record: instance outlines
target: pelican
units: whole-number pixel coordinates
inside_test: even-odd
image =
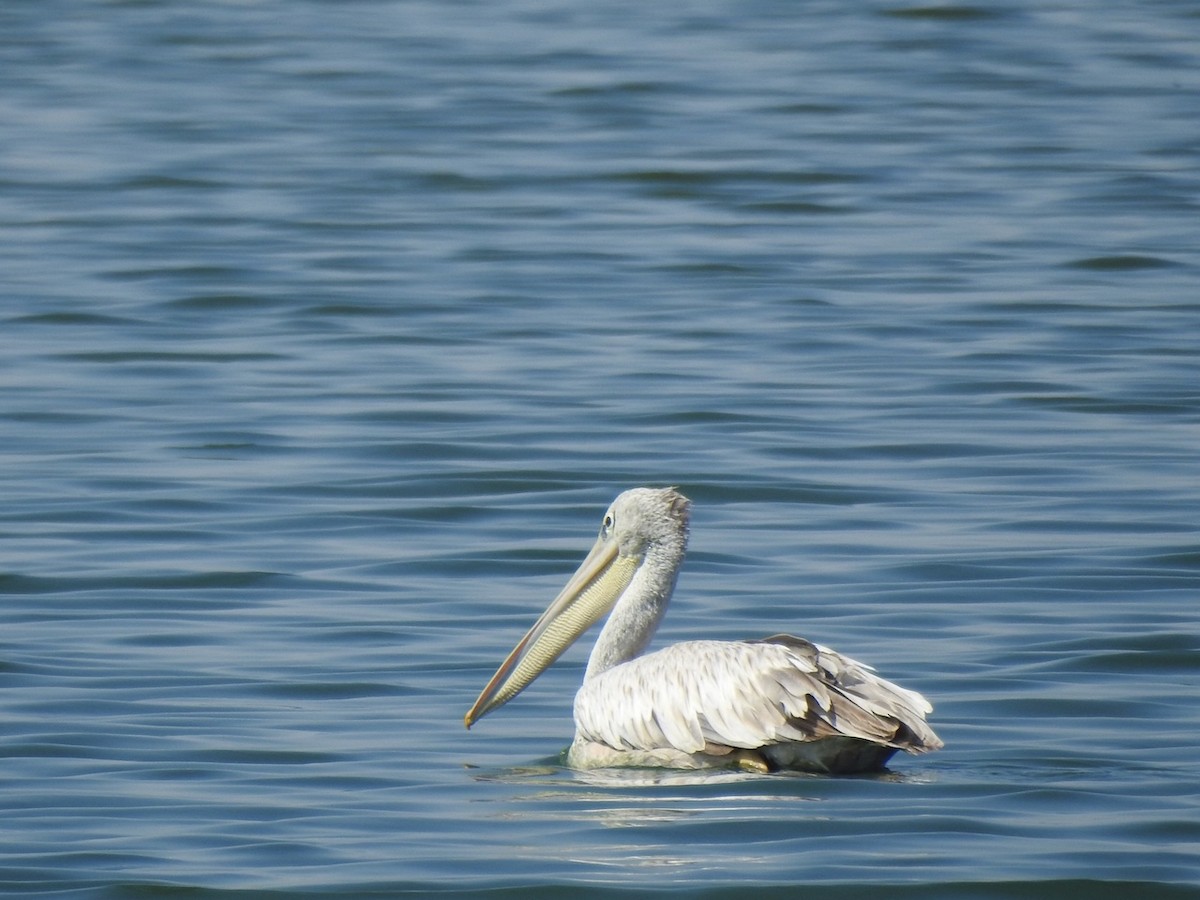
[[[787,770],[839,774],[880,770],[898,749],[917,754],[940,749],[943,743],[924,720],[932,708],[922,695],[878,677],[869,666],[802,638],[780,634],[757,640],[683,642],[652,653],[644,653],[667,609],[686,550],[691,502],[674,488],[635,488],[621,493],[605,513],[595,545],[570,580],[500,666],[463,719],[467,727],[514,698],[605,613],[609,616],[591,652],[584,679],[574,701],[575,735],[567,756],[569,766],[584,769],[626,766],[683,768],[736,767],[760,773]]]

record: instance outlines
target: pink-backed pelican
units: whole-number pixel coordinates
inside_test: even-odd
[[[605,513],[596,544],[570,580],[498,669],[464,718],[467,727],[514,698],[605,613],[610,615],[595,644],[574,707],[576,733],[566,759],[571,766],[586,769],[617,766],[692,768],[738,766],[751,771],[797,770],[824,773],[848,773],[879,770],[898,749],[916,754],[938,749],[944,745],[924,720],[932,708],[922,695],[877,677],[871,668],[820,645],[785,634],[747,641],[689,641],[643,655],[667,608],[686,549],[691,502],[674,489],[635,488],[620,494]]]

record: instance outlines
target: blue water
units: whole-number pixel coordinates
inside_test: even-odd
[[[646,895],[950,898],[1167,898],[1200,896],[1200,463],[1200,18],[1192,1],[1072,4],[399,2],[45,2],[0,6],[0,891],[60,897],[423,894],[504,897]],[[570,770],[560,764],[587,647],[579,647],[516,701],[465,733],[460,719],[489,675],[581,558],[611,497],[633,484],[676,484],[695,501],[692,548],[660,640],[798,633],[864,660],[932,699],[945,750],[862,779]]]

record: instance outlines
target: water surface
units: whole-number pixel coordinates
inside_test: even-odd
[[[948,898],[1174,898],[1200,892],[1196,602],[1200,584],[1199,158],[1200,20],[1189,2],[1093,6],[711,3],[677,9],[640,4],[325,2],[227,4],[53,0],[0,10],[0,323],[3,333],[0,505],[0,883],[7,893],[83,897],[435,893],[487,897],[679,895]],[[570,771],[560,763],[587,648],[578,648],[511,705],[465,733],[460,718],[494,668],[584,554],[611,496],[633,484],[676,484],[695,501],[692,548],[661,641],[796,632],[866,661],[932,699],[945,750],[864,778]]]

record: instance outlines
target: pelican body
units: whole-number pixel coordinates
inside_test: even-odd
[[[898,749],[918,755],[944,746],[924,719],[933,709],[923,696],[878,677],[871,668],[818,644],[785,634],[747,641],[691,641],[644,653],[668,606],[686,550],[691,502],[674,489],[635,488],[620,494],[605,513],[597,541],[575,574],[497,670],[464,719],[467,728],[520,693],[594,623],[609,614],[594,647],[574,705],[576,732],[566,759],[571,766],[585,769],[620,766],[695,768],[735,766],[762,772],[789,770],[839,774],[880,770]]]

